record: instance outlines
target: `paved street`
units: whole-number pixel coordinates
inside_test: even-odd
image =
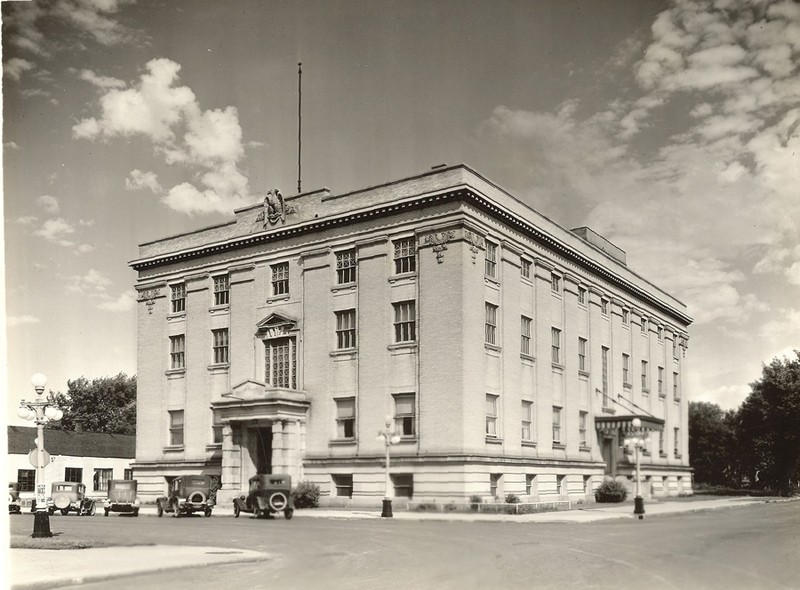
[[[641,521],[627,519],[587,524],[530,524],[491,522],[443,522],[391,520],[356,520],[298,517],[290,521],[235,518],[220,514],[210,518],[101,517],[87,518],[53,516],[50,523],[54,533],[129,545],[142,544],[210,546],[256,550],[272,556],[264,560],[148,574],[78,586],[86,590],[105,588],[125,589],[164,588],[183,590],[231,586],[249,588],[451,589],[494,588],[726,588],[800,588],[800,501],[655,517]],[[12,518],[12,534],[27,533],[33,521],[28,516]]]

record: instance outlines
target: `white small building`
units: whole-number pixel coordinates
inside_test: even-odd
[[[44,448],[48,452],[50,460],[44,471],[45,483],[49,494],[51,483],[59,481],[79,482],[85,484],[88,496],[95,498],[105,498],[108,487],[108,481],[112,479],[131,479],[133,475],[132,464],[135,454],[135,435],[128,435],[44,429]],[[7,426],[8,452],[7,468],[9,482],[17,482],[20,487],[20,498],[24,506],[29,505],[35,496],[36,470],[29,458],[30,452],[36,448],[37,429],[33,427],[17,426]]]

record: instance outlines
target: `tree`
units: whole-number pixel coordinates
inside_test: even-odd
[[[688,418],[689,430],[689,455],[692,459],[692,464],[694,468],[694,479],[699,483],[706,483],[716,485],[724,485],[732,483],[733,472],[732,467],[733,459],[732,455],[735,441],[734,422],[735,413],[731,411],[726,412],[716,404],[705,402],[690,402]]]
[[[800,477],[800,351],[794,351],[794,358],[774,359],[770,364],[763,367],[761,379],[751,384],[751,393],[743,403],[738,413],[736,429],[740,459],[744,468],[750,471],[752,480],[759,485],[784,493],[796,488]]]
[[[91,382],[84,377],[68,381],[67,393],[58,392],[54,396],[55,402],[64,413],[59,427],[64,430],[75,430],[78,425],[85,431],[121,434],[136,434],[136,376],[128,377],[124,372],[112,377],[95,378]]]

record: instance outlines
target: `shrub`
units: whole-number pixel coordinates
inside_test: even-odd
[[[320,489],[318,485],[308,481],[300,481],[292,492],[295,508],[314,508],[319,506]]]
[[[512,493],[510,493],[505,496],[505,502],[511,504],[515,504],[520,502],[520,498],[516,495]]]
[[[595,492],[595,498],[598,503],[614,503],[624,501],[627,495],[627,490],[623,484],[614,480],[605,480],[597,489]]]
[[[451,503],[446,504],[444,507],[444,511],[447,512],[453,512],[457,511],[458,507],[457,508],[456,504],[451,502]]]
[[[431,511],[435,512],[438,511],[438,507],[436,503],[419,503],[415,508],[416,511],[423,512]]]
[[[476,494],[471,496],[470,497],[470,505],[473,511],[478,511],[479,507],[479,506],[482,502],[482,497]]]

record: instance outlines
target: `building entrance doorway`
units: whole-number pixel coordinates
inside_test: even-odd
[[[261,473],[268,474],[272,473],[272,427],[258,427],[251,430],[254,439],[255,449],[255,464],[257,473]]]
[[[602,440],[602,455],[605,465],[605,475],[616,476],[616,466],[615,439],[610,437],[604,437]]]

